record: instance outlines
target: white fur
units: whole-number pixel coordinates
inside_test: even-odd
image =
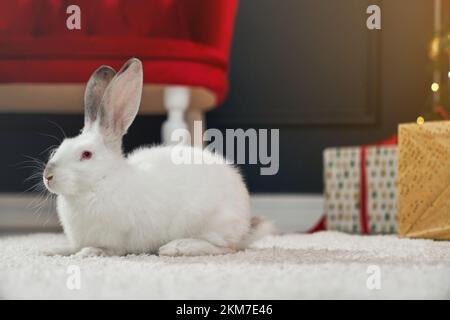
[[[57,207],[60,220],[71,245],[70,249],[58,249],[55,254],[75,254],[84,257],[100,255],[122,255],[134,253],[158,253],[164,255],[190,255],[223,254],[244,248],[252,241],[268,233],[267,224],[257,223],[252,226],[248,192],[240,174],[234,167],[219,161],[209,161],[215,164],[175,164],[171,157],[173,147],[167,146],[148,148],[140,148],[125,157],[117,143],[131,123],[128,115],[137,113],[133,110],[120,111],[110,102],[112,93],[122,88],[121,78],[127,81],[137,81],[137,85],[129,84],[121,95],[141,95],[142,84],[138,81],[142,71],[141,63],[134,59],[127,70],[116,75],[107,88],[100,107],[105,109],[91,122],[87,118],[85,128],[79,136],[65,140],[50,160],[44,173],[44,180],[48,189],[57,194]],[[205,150],[191,148],[193,152],[211,159],[219,157]],[[93,155],[90,160],[79,160],[84,150],[92,151]],[[138,108],[140,99],[135,97],[127,108]],[[124,127],[104,129],[108,125],[117,123]],[[49,175],[53,176],[50,182],[45,179]],[[110,118],[102,122],[101,116]],[[126,117],[125,121],[120,121],[122,116]]]

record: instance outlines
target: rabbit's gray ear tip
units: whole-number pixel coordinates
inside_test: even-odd
[[[133,63],[137,62],[135,63],[142,63],[140,59],[136,57],[133,57],[129,59],[129,62]]]
[[[127,65],[138,64],[136,65],[142,66],[142,64],[141,60],[135,57],[133,57],[129,59],[126,64]]]
[[[139,59],[135,58],[131,58],[125,63],[119,71],[118,74],[121,74],[131,68],[132,69],[136,72],[142,73],[143,67],[142,68],[142,63]]]
[[[106,70],[115,71],[113,68],[107,65],[102,65],[97,69],[102,70]]]
[[[111,67],[106,65],[102,65],[97,69],[95,73],[97,73],[101,74],[105,76],[112,75],[114,76],[116,73],[116,71]]]

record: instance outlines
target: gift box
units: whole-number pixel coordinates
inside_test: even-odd
[[[415,238],[424,238],[446,240],[450,240],[450,121],[438,121],[421,124],[400,124],[399,129],[399,158],[398,168],[399,172],[398,189],[399,196],[398,203],[398,228],[400,236]]]
[[[382,145],[336,148],[329,148],[324,151],[325,213],[325,229],[351,233],[368,234],[376,234],[395,233],[397,229],[396,217],[397,207],[397,193],[396,189],[397,169],[397,153],[396,138],[385,141]]]

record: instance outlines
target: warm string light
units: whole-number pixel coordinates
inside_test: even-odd
[[[425,121],[424,117],[420,116],[419,116],[416,121],[418,125],[422,125],[426,122]]]
[[[433,84],[432,82],[431,89],[434,93],[435,92],[439,91],[440,86],[439,85],[438,83],[434,82]]]

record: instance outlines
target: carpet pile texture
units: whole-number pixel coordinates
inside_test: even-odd
[[[348,235],[336,232],[321,232],[312,235],[294,234],[266,237],[245,251],[223,256],[183,257],[161,257],[153,255],[134,255],[123,257],[100,257],[83,259],[72,257],[49,257],[41,255],[40,251],[65,244],[65,237],[61,234],[36,234],[0,236],[0,298],[7,299],[206,299],[413,299],[450,299],[450,242],[423,240],[400,239],[395,236],[366,236]]]

